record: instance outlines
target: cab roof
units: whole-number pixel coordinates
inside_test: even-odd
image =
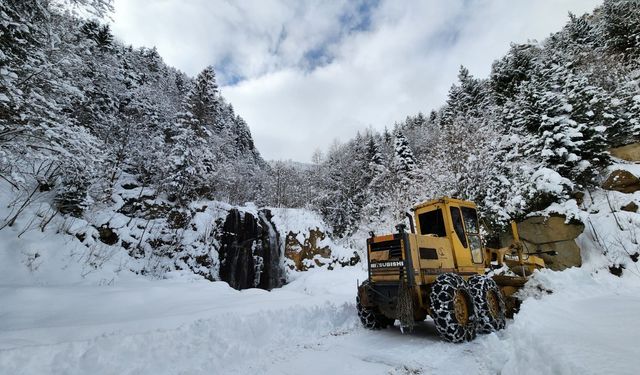
[[[445,205],[453,203],[462,206],[476,208],[476,204],[474,202],[457,199],[453,198],[445,197],[435,199],[431,200],[420,203],[414,206],[412,210],[416,211],[420,209],[438,204],[445,204]]]

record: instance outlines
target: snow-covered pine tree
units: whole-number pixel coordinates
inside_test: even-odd
[[[571,67],[564,57],[551,53],[544,60],[540,61],[536,72],[537,76],[524,86],[522,98],[526,100],[515,121],[524,124],[526,129],[536,135],[524,148],[525,155],[529,155],[541,162],[540,166],[552,169],[583,186],[591,185],[598,169],[608,165],[609,161],[606,150],[605,134],[614,117],[608,110],[609,100],[606,92],[590,84],[587,75]]]
[[[514,98],[519,91],[519,87],[522,83],[530,80],[536,56],[539,54],[539,48],[533,44],[512,44],[508,54],[493,63],[490,78],[490,83],[494,97],[497,103],[501,105],[505,103],[508,99]]]
[[[353,178],[349,173],[349,168],[348,168],[350,152],[347,145],[341,145],[336,142],[334,142],[327,154],[323,164],[322,183],[319,194],[314,201],[314,205],[318,208],[324,219],[332,226],[334,234],[341,236],[351,233],[355,229],[354,226],[358,221],[359,210],[354,203],[349,187]]]
[[[568,103],[571,108],[571,119],[580,127],[582,135],[582,143],[578,155],[581,159],[572,172],[571,180],[582,186],[590,186],[596,183],[595,179],[602,169],[610,164],[610,159],[607,150],[606,131],[614,124],[616,112],[611,109],[611,98],[603,89],[590,84],[588,77],[580,72],[572,72],[565,80],[565,90]]]
[[[2,66],[0,77],[0,136],[1,150],[0,173],[18,189],[54,189],[59,197],[71,197],[59,200],[61,209],[69,202],[82,202],[86,196],[86,187],[95,165],[101,158],[97,141],[94,136],[68,116],[73,101],[80,96],[81,92],[74,81],[75,76],[68,74],[67,70],[77,56],[78,48],[69,41],[69,21],[51,12],[49,2],[31,0],[27,1],[8,1],[0,3],[0,42]]]
[[[379,145],[379,140],[376,139],[377,135],[372,133],[367,134],[366,157],[368,161],[368,166],[369,181],[364,191],[362,215],[363,220],[374,222],[379,221],[389,208],[389,196],[390,182],[391,175],[386,165],[384,156]]]
[[[611,114],[615,115],[607,130],[607,140],[610,145],[615,146],[619,146],[639,141],[640,139],[640,79],[632,80],[623,78],[612,94],[611,103]]]
[[[402,132],[399,126],[396,126],[394,133],[393,176],[392,182],[393,184],[393,203],[391,206],[396,220],[400,220],[404,217],[404,212],[409,209],[411,205],[416,199],[415,195],[418,176],[416,172],[416,161],[408,141]]]
[[[612,53],[620,56],[629,64],[637,68],[640,64],[638,60],[640,56],[640,2],[633,0],[605,0],[602,9],[604,16],[604,27],[607,39],[606,45]]]
[[[181,116],[183,123],[187,123],[191,125],[196,134],[202,137],[210,135],[212,130],[218,133],[222,130],[224,124],[221,117],[221,104],[218,87],[215,76],[215,72],[212,66],[208,66],[198,74],[190,91],[187,95],[184,105],[184,111]]]
[[[368,172],[371,180],[375,179],[376,177],[385,172],[384,160],[378,143],[373,134],[367,134],[366,153],[366,160],[368,160]]]
[[[416,161],[408,141],[400,129],[396,129],[394,133],[395,140],[394,147],[394,170],[401,180],[410,179],[412,178],[411,173],[416,167]]]
[[[483,82],[472,77],[467,68],[461,65],[458,76],[458,83],[453,85],[449,90],[447,102],[443,112],[443,123],[451,123],[455,117],[461,114],[465,114],[474,117],[480,116],[484,108],[487,104],[487,93]]]

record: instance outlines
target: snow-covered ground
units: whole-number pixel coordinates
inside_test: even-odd
[[[636,374],[640,365],[637,318],[640,311],[640,279],[631,274],[618,278],[605,273],[593,274],[585,268],[559,272],[545,271],[536,277],[537,282],[554,293],[539,292],[535,284],[530,289],[531,297],[525,301],[521,311],[503,332],[480,337],[472,343],[452,344],[440,341],[430,320],[421,323],[411,335],[402,335],[397,327],[381,331],[367,331],[360,326],[354,304],[356,281],[366,275],[359,266],[331,271],[315,270],[304,273],[285,288],[268,292],[256,289],[235,291],[223,283],[181,279],[152,281],[140,280],[100,286],[90,285],[0,287],[0,374],[254,374],[417,374],[421,373],[478,374]]]

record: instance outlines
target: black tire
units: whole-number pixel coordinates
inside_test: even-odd
[[[359,317],[361,322],[365,328],[373,330],[382,329],[389,327],[388,326],[393,324],[395,320],[389,318],[373,308],[368,308],[361,305],[359,297],[356,297],[356,305]]]
[[[483,275],[477,275],[470,278],[467,283],[473,300],[478,319],[477,326],[477,332],[482,334],[494,332],[504,328],[506,323],[505,311],[506,311],[504,299],[500,289],[493,279]]]
[[[473,340],[476,335],[476,317],[472,299],[466,284],[462,278],[456,274],[446,273],[438,276],[432,286],[430,295],[431,315],[434,321],[437,331],[441,337],[447,341],[454,342],[461,342]]]

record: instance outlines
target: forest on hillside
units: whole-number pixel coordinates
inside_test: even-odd
[[[53,191],[56,205],[60,212],[80,216],[87,207],[109,203],[114,182],[123,171],[136,176],[141,184],[151,187],[177,205],[186,205],[191,200],[204,197],[232,202],[255,200],[264,193],[265,173],[268,167],[255,148],[248,126],[220,94],[213,68],[208,66],[194,79],[164,63],[155,48],[133,48],[115,40],[109,26],[92,19],[80,18],[71,13],[74,7],[58,8],[55,2],[40,0],[10,1],[0,3],[0,58],[3,62],[0,91],[0,176],[20,191]],[[71,1],[75,6],[99,14],[109,10],[109,1]]]
[[[386,220],[401,220],[405,209],[420,201],[444,195],[477,201],[488,225],[498,230],[511,220],[587,193],[600,183],[597,176],[611,161],[608,149],[637,141],[640,136],[640,2],[608,0],[591,14],[579,16],[571,14],[564,28],[543,41],[512,45],[507,55],[494,62],[490,75],[487,79],[473,78],[465,67],[460,68],[457,82],[451,86],[446,103],[428,114],[418,113],[382,132],[367,129],[348,142],[335,145],[325,153],[317,167],[322,177],[311,183],[321,191],[315,200],[305,197],[300,202],[312,201],[339,233],[351,233],[364,225],[374,228]],[[299,174],[300,185],[307,179]]]
[[[33,196],[45,192],[60,213],[78,217],[111,204],[112,192],[119,177],[126,174],[178,209],[198,200],[214,200],[237,204],[252,202],[260,206],[304,207],[319,211],[339,237],[400,220],[406,210],[419,201],[444,195],[477,201],[487,222],[498,229],[509,220],[569,199],[598,185],[597,174],[610,163],[608,148],[640,140],[640,2],[608,0],[591,14],[570,15],[566,26],[543,41],[512,45],[507,55],[494,62],[489,78],[475,78],[463,66],[442,107],[409,116],[381,132],[366,128],[352,140],[338,140],[327,150],[317,152],[311,165],[281,161],[265,162],[254,145],[249,127],[219,92],[214,67],[207,67],[193,78],[165,64],[155,48],[133,48],[115,40],[109,26],[85,15],[101,16],[111,9],[108,0],[9,0],[0,2],[0,176],[27,205]]]

